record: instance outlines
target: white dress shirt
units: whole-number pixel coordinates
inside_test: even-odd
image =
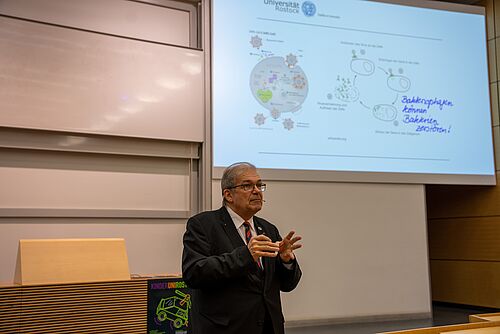
[[[226,206],[226,208],[237,230],[245,244],[247,244],[246,240],[244,222],[246,221],[237,214],[228,206]],[[252,237],[256,236],[257,235],[252,216],[248,221],[250,225],[250,229]]]

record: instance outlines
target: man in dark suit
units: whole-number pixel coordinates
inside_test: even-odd
[[[190,322],[190,329],[192,334],[284,334],[284,320],[281,307],[280,291],[288,292],[296,287],[302,275],[293,251],[302,246],[298,242],[301,238],[292,231],[283,239],[274,225],[261,218],[254,216],[262,208],[265,186],[252,163],[237,163],[228,167],[224,172],[221,182],[224,207],[214,211],[204,212],[191,217],[188,221],[183,241],[184,245],[182,260],[183,277],[188,286],[193,289],[192,298],[193,307]]]

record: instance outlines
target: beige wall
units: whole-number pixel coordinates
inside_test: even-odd
[[[426,186],[429,233],[429,245],[432,292],[432,300],[439,301],[500,308],[500,180],[499,176],[500,164],[499,98],[500,60],[500,0],[486,0],[481,3],[486,6],[490,85],[493,130],[496,160],[497,187],[461,186]]]
[[[131,274],[151,274],[168,273],[173,274],[181,272],[180,263],[182,248],[182,238],[185,228],[185,219],[156,219],[152,223],[151,219],[118,219],[74,218],[70,219],[64,218],[3,218],[0,222],[0,282],[13,282],[18,244],[18,239],[89,238],[125,238],[127,252]]]
[[[420,185],[311,182],[286,182],[270,181],[265,196],[266,200],[265,207],[259,215],[276,224],[283,235],[293,228],[302,235],[304,247],[297,252],[303,272],[303,277],[297,289],[283,296],[285,318],[289,323],[298,322],[312,323],[348,321],[426,317],[430,316],[430,300],[426,230],[424,187]],[[219,207],[221,198],[220,181],[213,181],[213,208]]]
[[[179,273],[185,219],[196,209],[196,166],[198,162],[199,141],[203,140],[204,115],[201,101],[196,107],[196,119],[184,129],[169,112],[186,113],[186,103],[178,104],[181,98],[156,101],[150,97],[143,81],[136,89],[123,88],[124,96],[105,90],[120,87],[120,82],[110,80],[109,69],[113,69],[122,82],[133,82],[138,76],[125,74],[136,59],[150,72],[169,65],[169,58],[163,57],[159,65],[144,60],[145,50],[152,46],[163,51],[187,52],[192,42],[192,19],[188,4],[169,1],[159,1],[164,7],[142,3],[118,0],[99,1],[27,0],[0,0],[0,13],[5,14],[0,19],[4,36],[2,42],[17,46],[1,53],[3,79],[12,70],[24,72],[20,85],[9,84],[2,92],[7,98],[0,101],[3,116],[21,117],[23,123],[13,123],[2,117],[0,131],[0,282],[13,282],[19,239],[120,237],[126,240],[131,274]],[[108,119],[111,129],[123,119],[106,112],[120,112],[109,100],[132,100],[140,95],[144,101],[142,109],[127,111],[160,127],[167,123],[176,128],[174,132],[164,128],[160,137],[148,131],[148,126],[138,122],[141,133],[129,137],[109,136],[114,131],[82,131],[86,124],[75,118],[75,108],[96,122],[103,118]],[[181,64],[189,67],[180,76],[166,70],[164,81],[159,82],[165,90],[175,90],[191,69],[199,74],[202,68],[190,68],[187,60]],[[44,98],[36,103],[22,96],[34,96],[27,83],[35,84],[45,91]],[[196,128],[198,138],[186,137],[193,142],[181,141],[172,132],[189,133]],[[203,90],[197,89],[189,91],[191,100],[203,101]],[[39,110],[53,103],[60,107],[53,110],[56,118],[51,120],[48,113]],[[170,115],[169,123],[155,119],[152,104],[157,106],[162,117]],[[111,53],[120,53],[120,57],[107,57],[96,45],[111,49]],[[183,46],[179,47],[128,39],[128,37]],[[89,93],[92,106],[77,102]],[[79,124],[79,129],[60,123],[61,119]],[[204,56],[198,49],[185,57],[191,58]],[[74,81],[76,76],[89,85],[79,86]],[[116,62],[122,56],[130,62],[124,65]],[[42,80],[38,79],[43,70],[51,73]],[[51,55],[63,55],[54,65]],[[24,127],[50,129],[55,131],[20,129]],[[121,50],[116,43],[129,43]],[[69,103],[60,106],[58,98]],[[174,59],[183,62],[178,52]],[[200,75],[197,86],[204,85]],[[178,140],[160,140],[154,138],[172,138]],[[30,28],[29,35],[20,34]],[[149,84],[154,76],[146,76]],[[52,126],[32,126],[46,123]],[[27,102],[22,108],[13,108]],[[54,93],[52,100],[47,92]],[[70,84],[58,81],[70,80]]]

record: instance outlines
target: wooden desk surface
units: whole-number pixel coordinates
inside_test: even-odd
[[[446,334],[500,334],[500,325],[496,327],[482,328],[453,331],[447,331]]]
[[[492,313],[478,314],[470,315],[469,317],[469,321],[472,322],[494,321],[500,321],[500,312],[498,313]]]

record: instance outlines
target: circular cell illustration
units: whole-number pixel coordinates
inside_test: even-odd
[[[374,73],[375,69],[375,65],[372,61],[365,59],[353,59],[351,62],[351,70],[359,75],[368,76]]]
[[[373,115],[378,119],[384,121],[392,121],[396,118],[397,114],[397,110],[394,106],[386,104],[378,104],[380,105],[376,105],[373,109]]]
[[[283,57],[268,57],[259,62],[254,68],[250,75],[250,88],[255,99],[264,107],[273,113],[273,117],[278,114],[289,112],[294,112],[300,109],[308,94],[308,81],[306,75],[299,65],[295,65],[291,68]]]
[[[387,82],[388,87],[393,90],[399,92],[405,92],[409,90],[411,85],[410,81],[407,77],[398,75],[393,75],[388,77]]]

